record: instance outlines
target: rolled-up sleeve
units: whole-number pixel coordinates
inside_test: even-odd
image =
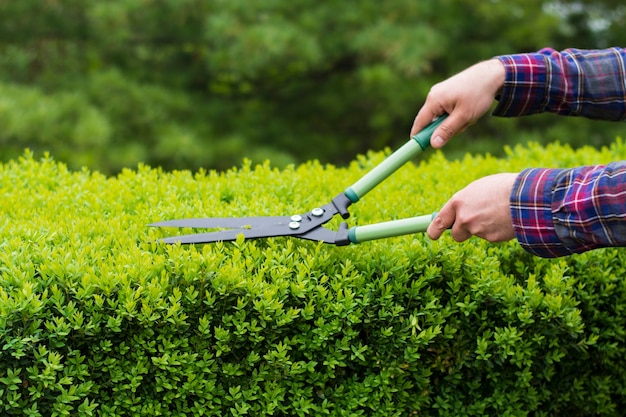
[[[538,168],[526,169],[518,175],[510,197],[512,220],[517,239],[526,250],[535,255],[543,257],[558,257],[609,246],[626,246],[626,160],[605,165],[589,166],[567,169],[556,169]]]
[[[505,68],[505,81],[498,98],[498,104],[493,112],[495,116],[512,117],[547,112],[565,115],[617,121],[626,119],[626,51],[622,48],[611,48],[600,50],[567,49],[561,52],[548,48],[544,48],[538,52],[532,53],[497,56]]]

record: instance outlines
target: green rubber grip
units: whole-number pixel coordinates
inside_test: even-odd
[[[447,116],[447,114],[438,118],[417,134],[412,137],[407,143],[393,153],[350,187],[345,190],[345,194],[352,203],[356,203],[361,198],[420,152],[427,149],[430,144],[430,139],[434,131],[443,121]]]
[[[367,241],[398,236],[417,233],[425,232],[437,213],[398,220],[362,226],[356,226],[349,229],[348,233],[348,237],[351,243],[361,243]]]

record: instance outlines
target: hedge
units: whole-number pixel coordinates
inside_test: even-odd
[[[254,166],[247,161],[230,171],[165,171],[141,165],[111,178],[87,169],[74,172],[48,155],[37,157],[27,151],[22,157],[1,165],[0,245],[0,414],[11,416],[469,416],[618,416],[626,406],[625,251],[607,248],[556,260],[531,257],[515,242],[494,245],[475,238],[460,244],[447,235],[434,243],[422,234],[338,247],[285,238],[190,246],[157,244],[169,231],[146,227],[150,222],[181,217],[296,214],[326,202],[385,158],[385,153],[371,153],[342,168],[313,161],[279,170],[266,163]],[[533,144],[508,149],[506,158],[476,155],[453,161],[433,151],[423,161],[408,164],[352,208],[351,224],[366,224],[432,212],[471,180],[494,172],[516,171],[528,166],[568,166],[606,162],[626,158],[626,144],[618,139],[609,148],[576,150],[556,144],[545,147]]]

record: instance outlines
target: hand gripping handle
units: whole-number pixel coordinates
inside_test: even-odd
[[[430,139],[434,131],[443,121],[447,117],[446,113],[433,121],[425,128],[413,137],[404,145],[393,153],[350,187],[347,188],[344,193],[352,203],[356,203],[361,198],[416,155],[430,146]]]

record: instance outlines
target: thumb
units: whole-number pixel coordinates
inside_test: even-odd
[[[442,147],[455,135],[463,130],[467,125],[466,121],[460,117],[458,112],[452,112],[433,133],[431,140],[431,146],[436,149]]]

